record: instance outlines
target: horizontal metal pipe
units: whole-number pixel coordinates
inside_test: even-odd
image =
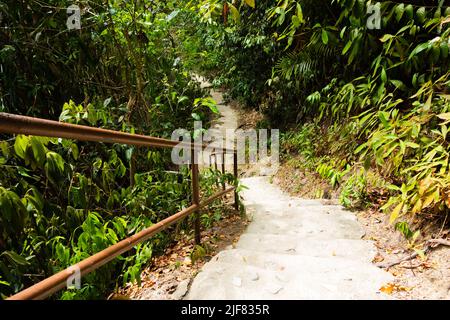
[[[137,244],[149,239],[151,237],[176,222],[187,216],[199,208],[197,205],[193,205],[141,231],[136,234],[117,243],[64,270],[59,272],[48,278],[8,298],[8,300],[38,300],[43,299],[60,290],[66,286],[67,280],[76,270],[80,271],[81,276],[85,275],[91,272],[109,262],[118,256],[131,249]]]
[[[202,208],[213,202],[215,200],[221,197],[227,193],[234,191],[237,188],[233,187],[228,188],[219,192],[218,192],[200,203],[199,207]]]
[[[123,132],[60,122],[56,121],[43,119],[4,113],[0,113],[0,132],[14,134],[21,134],[37,136],[53,137],[80,140],[83,141],[91,141],[109,143],[118,143],[138,146],[157,147],[163,147],[172,148],[176,146],[189,148],[204,149],[207,145],[191,143],[186,143],[165,139],[141,135],[137,135]],[[233,150],[223,149],[231,152]]]

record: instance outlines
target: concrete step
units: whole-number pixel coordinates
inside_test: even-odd
[[[249,205],[248,204],[246,214],[255,219],[265,219],[263,218],[271,219],[275,218],[288,219],[294,218],[305,219],[310,219],[310,218],[327,220],[334,219],[357,220],[356,216],[352,213],[343,209],[339,206],[311,206],[293,207],[279,206],[276,208],[270,208],[259,205]]]
[[[243,249],[230,249],[221,252],[209,261],[208,265],[210,265],[216,262],[239,265],[248,265],[273,271],[282,271],[296,273],[318,274],[322,276],[327,276],[327,279],[338,278],[352,278],[356,280],[363,280],[368,277],[385,274],[385,272],[368,262],[335,256],[327,257],[317,257],[305,255],[296,255],[261,252]],[[205,269],[209,266],[205,264]]]
[[[261,215],[256,215],[250,224],[247,228],[246,233],[289,235],[294,235],[301,239],[307,238],[312,239],[360,239],[366,234],[353,215],[311,215],[293,214],[280,217],[271,217],[269,214],[264,217]]]
[[[243,201],[244,204],[248,213],[256,213],[269,212],[275,216],[279,216],[283,215],[287,212],[298,213],[306,213],[312,214],[321,213],[325,214],[338,213],[345,213],[349,214],[349,212],[339,205],[306,205],[295,201],[275,202],[259,201],[258,203],[254,203],[247,201]]]
[[[389,299],[389,297],[378,291],[380,287],[392,279],[384,273],[372,273],[366,277],[341,272],[338,270],[331,271],[334,268],[330,266],[331,273],[325,274],[303,267],[280,270],[270,270],[240,263],[209,262],[195,278],[186,299],[209,299],[216,300],[220,299],[233,300],[254,300],[265,299],[269,300],[324,299]]]
[[[255,206],[260,207],[266,209],[275,209],[282,208],[284,209],[294,207],[318,207],[322,206],[327,207],[332,207],[339,208],[343,210],[345,208],[339,205],[338,201],[322,199],[295,199],[288,197],[284,197],[281,199],[274,199],[266,198],[263,200],[260,199],[256,201],[251,197],[241,197],[243,202],[248,206],[252,207]]]
[[[371,241],[367,241],[352,239],[324,239],[320,240],[314,239],[301,239],[296,236],[275,234],[259,234],[245,233],[240,238],[236,245],[236,249],[241,249],[250,250],[256,252],[261,252],[279,254],[302,255],[306,255],[314,257],[333,257],[350,258],[359,261],[371,262],[376,254],[376,249],[374,245]]]

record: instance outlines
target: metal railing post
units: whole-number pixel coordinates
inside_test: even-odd
[[[223,151],[222,153],[222,164],[221,162],[222,175],[226,174],[225,173],[225,156]],[[222,187],[224,191],[226,188],[225,180],[222,181]],[[224,179],[224,177],[221,178]]]
[[[217,158],[217,154],[214,154],[214,166],[216,172],[218,169]]]
[[[237,152],[238,151],[234,150],[233,162],[234,162],[233,168],[234,176],[237,181],[238,178],[238,165]],[[237,192],[235,188],[234,195],[234,206],[237,211],[239,210],[239,197]]]
[[[191,156],[192,184],[192,197],[193,205],[199,206],[200,203],[199,184],[199,173],[197,157],[198,151],[193,145]],[[201,242],[200,219],[200,208],[198,208],[195,213],[194,229],[195,235],[195,242],[198,246]]]

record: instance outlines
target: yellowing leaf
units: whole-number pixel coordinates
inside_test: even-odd
[[[395,37],[394,35],[390,34],[385,34],[381,39],[380,37],[380,41],[384,43],[385,42]]]
[[[426,111],[430,110],[432,102],[432,95],[431,93],[428,97],[428,98],[425,104],[424,105],[423,110]]]
[[[255,0],[244,0],[246,4],[253,8],[255,8]]]
[[[239,22],[240,20],[240,14],[238,10],[234,5],[230,4],[229,3],[229,8],[233,18],[235,22]]]
[[[438,114],[437,117],[443,120],[450,120],[450,112],[446,113]]]
[[[385,285],[380,288],[379,290],[384,293],[389,294],[389,295],[393,293],[395,284],[389,283]]]
[[[426,198],[423,203],[423,208],[425,208],[429,206],[434,200],[435,199],[435,195],[434,192],[430,194],[426,197]]]
[[[403,291],[409,291],[413,288],[409,287],[407,287],[392,283],[387,283],[386,285],[382,286],[379,290],[382,292],[390,295],[391,294],[394,292]]]
[[[421,211],[422,207],[422,200],[420,199],[418,199],[414,206],[412,210],[413,215],[414,214],[420,211]]]
[[[390,218],[390,223],[392,223],[397,219],[400,214],[404,204],[404,201],[403,201],[397,205],[392,212]]]
[[[421,196],[426,193],[426,192],[430,186],[432,181],[431,182],[431,178],[429,176],[424,179],[420,181],[419,186],[419,195]]]
[[[422,260],[425,260],[426,259],[425,252],[422,250],[416,248],[412,249],[417,253]]]

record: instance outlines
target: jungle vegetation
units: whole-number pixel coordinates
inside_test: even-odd
[[[197,1],[196,10],[205,26],[204,30],[193,29],[187,38],[197,38],[198,64],[202,70],[209,70],[216,84],[227,87],[231,98],[240,100],[243,105],[257,109],[265,115],[265,120],[258,125],[281,128],[283,132],[282,143],[285,160],[297,161],[297,165],[316,173],[328,181],[332,188],[339,189],[341,203],[349,207],[364,207],[370,205],[374,197],[389,217],[390,223],[406,236],[412,245],[419,234],[421,224],[430,222],[448,225],[448,213],[450,206],[450,186],[448,128],[450,120],[450,7],[447,1],[408,1],[320,0],[235,1],[210,1]],[[194,50],[191,41],[188,48]]]
[[[411,241],[417,234],[406,221],[422,219],[446,223],[450,204],[450,185],[448,127],[450,120],[450,7],[446,1],[284,0],[136,0],[130,1],[108,0],[0,0],[0,111],[168,138],[179,127],[191,129],[195,118],[208,123],[209,115],[216,111],[197,82],[192,79],[192,73],[204,74],[218,87],[225,88],[229,99],[239,100],[244,107],[257,109],[266,116],[259,126],[283,129],[282,144],[284,157],[301,156],[303,166],[315,171],[341,192],[340,201],[348,207],[367,205],[374,194],[384,194],[382,209]],[[1,135],[0,145],[0,293],[4,298],[60,270],[177,211],[189,202],[188,170],[181,171],[182,178],[170,173],[174,169],[168,152],[36,137]],[[129,281],[139,281],[140,272],[154,253],[162,250],[173,237],[166,232],[86,277],[81,291],[64,291],[57,298],[70,299],[103,298],[108,291]],[[81,30],[69,30],[66,25],[68,17],[66,9],[75,2],[82,9]],[[202,177],[202,187],[210,193],[216,173],[211,171]]]

